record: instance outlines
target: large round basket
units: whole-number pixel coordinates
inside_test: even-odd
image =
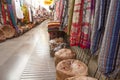
[[[59,51],[55,52],[55,59],[54,57],[55,61],[55,67],[60,61],[68,59],[75,59],[75,53],[70,49],[65,48],[61,49]]]
[[[65,80],[66,78],[78,76],[86,76],[88,73],[88,67],[82,62],[78,60],[72,59],[66,59],[68,60],[64,60],[59,63],[58,64],[56,68],[56,80]]]

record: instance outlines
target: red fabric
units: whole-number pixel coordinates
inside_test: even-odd
[[[73,15],[73,19],[71,28],[70,41],[70,45],[73,46],[79,46],[80,39],[81,31],[82,20],[83,14],[83,10],[84,0],[75,0],[75,3]]]
[[[10,14],[8,10],[8,6],[7,5],[2,3],[2,13],[4,24],[5,25],[11,25],[12,27],[12,23],[10,18]]]
[[[7,24],[5,12],[4,5],[2,2],[2,13],[4,24]]]

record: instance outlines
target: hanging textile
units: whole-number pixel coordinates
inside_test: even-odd
[[[2,13],[2,3],[0,3],[0,25],[3,24],[3,20]]]
[[[60,0],[56,2],[55,11],[54,16],[58,18],[53,19],[58,21],[61,22],[62,20],[63,11],[64,5],[64,0]]]
[[[32,21],[32,11],[30,7],[28,8],[29,14],[29,19],[31,23]]]
[[[29,11],[26,5],[24,4],[23,3],[22,9],[24,17],[23,20],[24,23],[29,23],[30,19],[29,21]]]
[[[63,17],[61,16],[63,16],[63,12],[64,6],[65,3],[63,3],[67,0],[60,0],[59,5],[59,18],[61,23]]]
[[[63,2],[64,6],[63,4],[63,10],[61,23],[61,28],[59,29],[64,30],[67,25],[68,21],[68,6],[69,0],[64,0]]]
[[[68,26],[67,29],[68,27],[67,31],[68,29],[67,34],[70,35],[71,23],[72,25],[73,13],[75,0],[71,0],[73,1],[69,1],[69,8],[68,17],[69,15],[68,20]]]
[[[97,31],[99,19],[100,7],[100,0],[96,0],[95,11],[95,15],[94,19],[93,24],[91,27],[91,33],[92,31],[91,36],[91,53],[95,52],[97,48],[97,44],[98,45],[96,41],[100,39],[96,38],[97,36],[98,38],[97,32],[98,34],[98,29]],[[94,51],[93,52],[93,50],[94,50]]]
[[[101,48],[99,56],[98,63],[99,64],[98,67],[101,72],[110,77],[111,74],[113,78],[114,77],[115,77],[118,71],[119,73],[120,69],[120,49],[119,51],[120,45],[120,21],[119,23],[120,19],[120,0],[111,0],[110,7],[108,14],[107,23],[106,21],[105,31],[103,39]]]
[[[73,46],[79,46],[80,39],[81,31],[80,33],[81,29],[81,26],[82,22],[83,12],[84,0],[75,0],[74,10],[73,15],[72,25],[71,28],[70,41],[70,45]]]
[[[80,41],[80,47],[83,48],[89,48],[90,46],[90,26],[91,12],[91,0],[84,0],[84,4],[83,13],[83,17],[81,30]]]
[[[16,23],[17,21],[16,10],[15,11],[16,6],[15,8],[15,1],[17,0],[12,0],[12,5],[13,11],[15,18]]]
[[[55,18],[56,16],[55,20],[59,21],[60,19],[60,13],[59,15],[60,11],[59,13],[59,7],[60,1],[57,1],[56,4],[55,13],[56,11]]]
[[[19,34],[19,30],[16,23],[13,11],[12,5],[12,1],[10,0],[6,0],[8,9],[8,13],[10,16],[11,21],[10,19],[11,23],[12,21],[12,25],[16,30]]]
[[[24,18],[22,8],[21,10],[20,1],[19,0],[15,0],[15,9],[16,17],[19,19],[23,19]]]
[[[8,13],[8,9],[7,4],[6,4],[2,2],[1,4],[2,8],[1,6],[2,10],[2,14],[3,20],[3,24],[6,25],[8,24],[9,26],[11,23],[11,21]]]
[[[90,50],[91,48],[91,44],[92,46],[91,41],[91,37],[93,30],[94,23],[95,15],[95,10],[96,0],[91,0],[91,13],[90,17],[91,15],[90,28]]]
[[[92,29],[91,33],[92,32],[91,36],[92,34],[91,41],[91,53],[94,54],[95,54],[95,52],[99,49],[103,38],[104,32],[104,26],[105,26],[108,13],[109,8],[110,0],[97,0],[96,3],[96,8],[94,22],[92,26],[92,27],[91,31]]]

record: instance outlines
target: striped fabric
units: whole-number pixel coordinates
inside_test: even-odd
[[[83,12],[84,0],[75,0],[74,10],[73,15],[73,19],[71,28],[70,41],[70,45],[73,46],[79,46],[80,39],[81,31],[80,33],[81,30],[81,26],[82,22]]]
[[[104,74],[108,76],[110,75],[114,75],[111,77],[115,77],[116,76],[116,72],[120,71],[117,69],[120,69],[120,50],[118,50],[120,46],[120,39],[119,41],[120,34],[119,36],[120,30],[120,21],[119,23],[120,19],[120,0],[111,0],[110,7],[108,14],[107,22],[105,27],[105,31],[102,44],[99,56],[99,60],[98,61],[99,65],[98,66],[100,67],[98,67],[100,71],[104,73]]]
[[[97,34],[98,30],[97,29],[99,20],[100,6],[100,0],[96,0],[95,11],[95,15],[93,21],[93,23],[91,25],[91,33],[92,31],[91,36],[91,44],[90,48],[92,53],[96,51],[98,47],[97,45],[99,44],[97,42],[98,38],[97,40],[98,35]]]
[[[96,9],[95,14],[94,23],[92,27],[92,31],[91,44],[91,53],[94,54],[95,54],[95,53],[98,49],[99,47],[100,49],[102,38],[103,40],[104,29],[105,23],[106,25],[106,20],[108,13],[109,8],[110,0],[100,0],[96,2]]]
[[[69,0],[64,0],[63,2],[64,6],[63,4],[63,10],[61,23],[61,28],[59,29],[64,30],[65,29],[67,24],[68,24],[68,6]]]

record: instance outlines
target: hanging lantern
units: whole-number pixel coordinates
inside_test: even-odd
[[[47,5],[51,5],[52,4],[54,0],[44,0],[44,4]]]

